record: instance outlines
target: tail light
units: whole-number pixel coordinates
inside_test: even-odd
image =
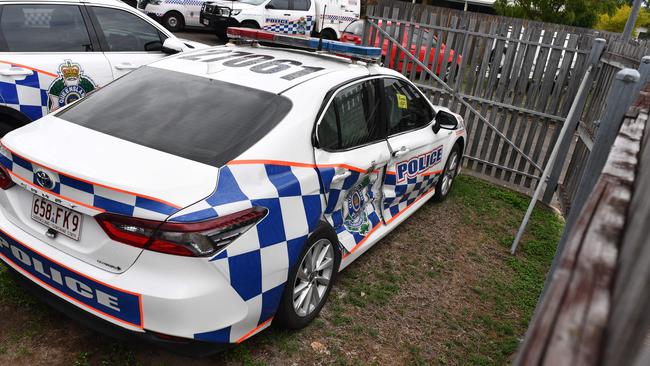
[[[186,223],[164,222],[142,219],[106,213],[98,215],[96,219],[108,236],[117,241],[140,248],[175,255],[200,257],[211,255],[224,248],[239,237],[265,217],[267,212],[265,208],[254,207],[246,210],[205,221]]]
[[[14,184],[8,171],[4,166],[0,165],[0,188],[1,188],[5,190],[13,186]]]

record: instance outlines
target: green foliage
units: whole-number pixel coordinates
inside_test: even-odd
[[[597,23],[594,28],[607,31],[621,33],[624,29],[631,12],[631,7],[628,5],[624,5],[620,7],[611,15],[606,13],[600,15]],[[635,28],[641,26],[646,27],[650,27],[650,9],[642,8],[635,24]]]
[[[593,27],[599,19],[599,14],[612,14],[620,4],[620,0],[498,0],[494,3],[497,14],[513,17],[522,18],[589,28]]]

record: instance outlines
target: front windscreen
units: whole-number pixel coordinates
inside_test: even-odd
[[[56,115],[73,123],[122,139],[189,159],[218,167],[237,157],[264,136],[282,120],[293,106],[288,98],[267,92],[217,80],[150,67],[142,67],[111,83]]]

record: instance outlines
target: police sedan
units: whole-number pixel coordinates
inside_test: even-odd
[[[0,155],[0,259],[51,303],[103,330],[125,332],[165,344],[220,347],[243,341],[274,323],[292,329],[302,328],[315,318],[324,305],[337,274],[431,199],[443,200],[450,191],[467,140],[462,118],[445,108],[434,106],[408,79],[367,59],[380,56],[381,49],[234,28],[228,31],[239,43],[175,55],[135,70],[85,98],[3,137]],[[291,45],[303,50],[260,46],[255,40]]]

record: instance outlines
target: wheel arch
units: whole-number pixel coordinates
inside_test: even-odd
[[[333,28],[329,27],[325,27],[327,28],[323,28],[320,33],[329,32],[333,33],[334,37],[334,40],[339,40],[340,38],[339,32]]]
[[[33,120],[23,113],[13,108],[5,106],[0,105],[0,117],[5,117],[10,119],[16,123],[17,127],[21,127],[31,122]]]
[[[250,24],[254,24],[258,27],[255,29],[260,29],[262,28],[260,24],[257,20],[248,18],[249,19],[245,19],[240,22],[240,25],[243,27],[246,23]]]

